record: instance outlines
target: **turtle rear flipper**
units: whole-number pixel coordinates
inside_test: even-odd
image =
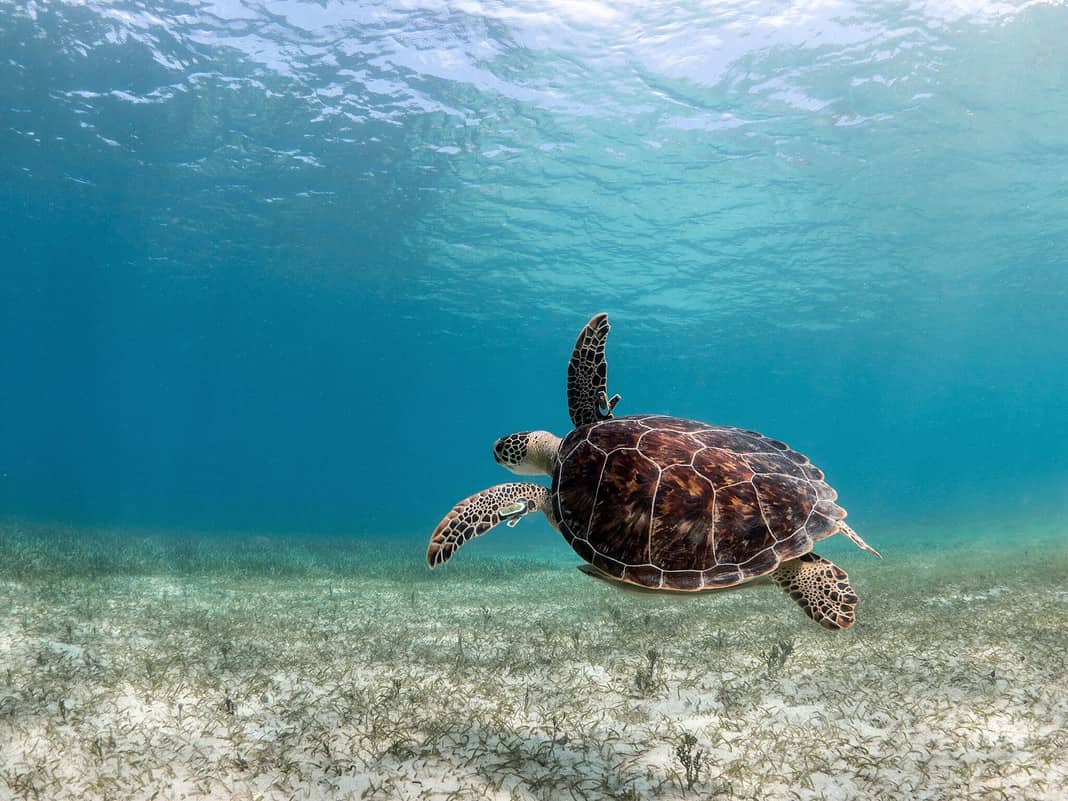
[[[436,527],[431,537],[426,556],[428,564],[432,568],[445,562],[468,540],[486,533],[498,524],[505,522],[510,526],[515,525],[520,518],[538,509],[544,509],[550,492],[547,488],[533,483],[505,483],[483,490],[460,501]]]
[[[601,313],[594,316],[579,334],[568,367],[567,393],[570,419],[576,427],[612,418],[614,408],[620,399],[619,395],[607,398],[607,366],[605,354],[606,342],[610,327],[606,313]]]
[[[798,603],[808,616],[825,628],[836,630],[848,629],[855,621],[855,609],[858,599],[844,570],[828,560],[810,552],[783,564],[770,576],[786,593]]]

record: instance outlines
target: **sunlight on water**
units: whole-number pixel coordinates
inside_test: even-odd
[[[484,443],[513,427],[560,424],[563,361],[577,325],[602,308],[616,320],[612,364],[630,411],[665,411],[770,431],[813,453],[870,515],[907,518],[977,501],[1004,486],[1045,508],[1066,506],[1068,337],[1059,336],[1068,307],[1063,180],[1067,15],[1059,3],[687,3],[3,3],[0,27],[5,63],[3,243],[10,254],[3,335],[10,342],[41,331],[11,363],[31,376],[4,400],[11,460],[1,492],[13,510],[191,523],[189,508],[214,508],[200,522],[255,527],[256,509],[288,496],[268,518],[288,529],[417,528],[456,491],[435,485],[415,494],[418,513],[397,519],[416,452],[430,476],[467,463],[475,481],[489,475]],[[52,467],[71,446],[96,469],[74,466]],[[124,453],[158,454],[136,470]],[[414,412],[435,422],[402,424]],[[510,380],[482,382],[483,370]]]
[[[166,0],[0,0],[0,773],[0,799],[584,799],[602,801],[703,798],[784,801],[1064,799],[1068,778],[1068,534],[1068,124],[1068,10],[1063,2],[722,2]],[[589,432],[568,406],[567,365],[578,330],[601,310],[611,319],[606,394],[585,396],[587,413],[620,392],[618,416],[661,413],[708,422],[597,427],[606,451],[574,441],[565,492],[525,484],[458,501],[509,479],[490,450],[496,438],[514,431]],[[522,469],[561,465],[554,436],[508,439]],[[737,591],[664,594],[660,588],[742,579]]]

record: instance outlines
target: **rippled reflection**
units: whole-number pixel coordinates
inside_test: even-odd
[[[0,0],[0,366],[11,379],[0,393],[0,508],[74,511],[186,521],[199,509],[209,527],[223,519],[300,528],[316,508],[323,525],[418,528],[452,498],[445,482],[424,492],[411,482],[485,467],[481,439],[520,426],[567,425],[556,387],[572,333],[595,310],[613,314],[613,374],[628,410],[664,411],[772,431],[835,467],[835,481],[855,510],[910,517],[967,497],[971,516],[1063,499],[1068,292],[1065,162],[1068,157],[1068,11],[1062,3],[608,2],[79,2]]]
[[[360,2],[46,3],[2,0],[0,26],[7,111],[2,129],[9,180],[68,183],[89,208],[120,184],[150,237],[151,258],[172,258],[169,235],[207,234],[231,257],[290,272],[311,240],[318,251],[304,277],[360,280],[373,272],[399,276],[395,290],[463,315],[517,314],[533,299],[550,310],[571,293],[600,294],[676,321],[762,314],[776,325],[823,327],[882,314],[888,298],[898,303],[922,275],[928,292],[916,303],[961,291],[959,277],[1043,269],[1066,244],[1050,239],[1064,191],[1055,171],[1067,145],[1063,97],[1065,12],[1060,4],[949,2],[899,4],[837,3]],[[280,231],[279,244],[267,253],[258,232],[266,226]],[[1026,211],[1006,201],[1023,187],[1030,196]],[[467,302],[474,288],[490,305]]]

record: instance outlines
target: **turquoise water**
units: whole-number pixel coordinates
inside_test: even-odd
[[[623,394],[619,413],[661,412],[761,430],[806,453],[827,472],[857,528],[884,546],[923,521],[1049,521],[1068,512],[1068,177],[1067,10],[1059,3],[848,3],[600,4],[596,3],[0,2],[0,350],[5,378],[0,400],[0,514],[75,525],[423,538],[458,497],[507,478],[489,454],[497,435],[536,427],[566,434],[565,365],[577,330],[597,310],[611,314],[610,391]],[[542,524],[524,525],[530,536],[553,537]]]
[[[688,799],[1064,801],[1068,778],[1068,10],[1063,2],[597,2],[593,0],[184,0],[0,0],[0,799],[283,799],[684,801]],[[661,413],[761,431],[808,455],[826,474],[857,532],[884,555],[880,562],[840,536],[818,544],[842,569],[859,599],[855,626],[831,633],[767,581],[724,593],[627,595],[574,569],[580,560],[539,514],[474,541],[440,570],[425,567],[429,533],[461,497],[515,478],[494,463],[492,442],[511,431],[569,432],[565,371],[578,330],[597,312],[609,313],[608,392],[623,395],[616,414]]]

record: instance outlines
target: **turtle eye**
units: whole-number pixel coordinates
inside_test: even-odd
[[[510,449],[508,446],[508,437],[502,437],[495,442],[494,447],[494,455],[495,459],[498,463],[509,464]]]
[[[501,464],[515,466],[520,464],[526,458],[526,438],[524,434],[513,434],[498,439],[494,445],[494,456],[496,461]]]

